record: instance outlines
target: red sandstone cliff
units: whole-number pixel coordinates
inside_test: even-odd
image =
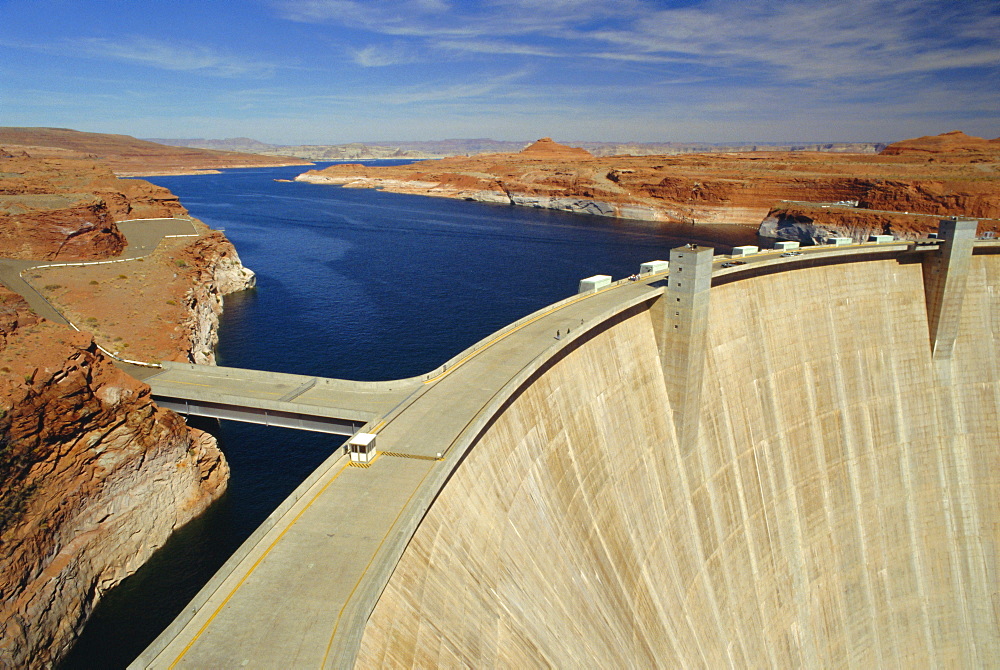
[[[546,138],[519,153],[447,158],[395,167],[341,165],[303,173],[296,180],[400,192],[521,205],[628,218],[693,223],[735,223],[756,226],[775,215],[771,208],[788,206],[783,200],[818,204],[857,199],[863,208],[923,214],[1000,219],[1000,147],[996,140],[983,140],[958,133],[939,141],[926,138],[907,142],[919,145],[920,151],[906,150],[907,143],[892,145],[879,155],[811,152],[756,152],[721,154],[595,157],[580,149],[565,148]],[[936,229],[936,220],[929,219],[926,226],[916,219],[911,226],[917,236]],[[867,214],[855,210],[851,215],[863,227],[879,227],[878,220],[862,221]],[[939,145],[947,149],[933,155],[932,148]],[[853,228],[857,225],[844,221],[844,227]]]
[[[820,242],[831,236],[850,237],[862,242],[874,234],[890,234],[901,239],[915,239],[935,230],[940,217],[958,215],[980,219],[979,233],[1000,232],[1000,139],[987,140],[955,131],[941,135],[917,138],[889,145],[880,155],[897,174],[890,178],[857,179],[850,199],[858,200],[858,208],[790,202],[777,203],[768,213],[760,227],[760,235],[786,239]],[[922,173],[910,179],[899,175],[905,170]]]
[[[183,249],[182,256],[188,258],[188,266],[191,270],[188,281],[190,287],[184,292],[183,305],[188,312],[182,323],[185,357],[172,359],[199,364],[215,365],[215,347],[218,342],[218,330],[219,318],[223,310],[223,299],[225,295],[254,287],[256,280],[255,273],[244,267],[233,245],[218,231],[197,240]]]
[[[188,213],[176,197],[166,189],[145,181],[118,179],[107,166],[90,160],[33,158],[25,154],[0,149],[0,257],[53,260],[88,260],[112,257],[124,250],[126,241],[114,222],[129,219],[171,217]]]
[[[211,436],[188,427],[178,415],[153,405],[148,387],[119,371],[95,346],[90,336],[37,318],[19,296],[0,288],[0,474],[3,484],[0,494],[0,664],[5,667],[50,666],[66,653],[100,596],[140,566],[173,530],[198,514],[225,489],[229,469]]]
[[[102,594],[133,572],[180,526],[204,510],[225,488],[229,470],[211,435],[188,428],[181,417],[153,405],[148,387],[119,371],[97,345],[131,360],[176,360],[213,363],[223,295],[252,286],[255,280],[222,233],[209,231],[201,222],[186,219],[176,224],[188,236],[164,239],[143,257],[116,263],[32,269],[22,275],[28,281],[42,280],[36,288],[83,333],[39,319],[18,296],[0,288],[0,592],[0,667],[51,666],[66,653]],[[0,159],[0,256],[58,260],[105,259],[119,255],[127,242],[114,221],[127,218],[169,217],[187,212],[170,192],[142,181],[118,180],[107,167],[84,159],[39,159],[8,151]]]

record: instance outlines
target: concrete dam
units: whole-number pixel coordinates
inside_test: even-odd
[[[428,377],[412,396],[368,426],[379,456],[351,468],[349,455],[335,454],[259,529],[133,667],[982,667],[1000,664],[1000,243],[974,240],[975,223],[944,221],[940,240],[803,250],[802,256],[764,255],[724,269],[706,248],[680,248],[671,253],[670,280],[648,276],[561,302],[506,328]]]

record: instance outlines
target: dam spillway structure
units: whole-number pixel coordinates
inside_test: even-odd
[[[406,382],[416,390],[363,428],[379,445],[370,463],[334,453],[254,534],[132,667],[988,667],[1000,664],[1000,421],[1000,242],[975,239],[975,221],[944,220],[939,239],[804,248],[795,256],[761,252],[724,265],[707,249],[689,246],[673,250],[668,268],[573,296],[510,325],[424,377]]]

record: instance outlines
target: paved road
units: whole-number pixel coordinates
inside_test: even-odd
[[[351,467],[344,457],[333,456],[310,477],[235,554],[181,615],[131,667],[349,667],[369,613],[419,520],[476,435],[511,392],[559,350],[623,310],[650,301],[660,294],[663,275],[647,275],[637,282],[620,282],[595,294],[571,297],[504,329],[429,376],[404,401],[365,430],[377,433],[378,458],[368,468]],[[752,271],[772,265],[808,263],[825,257],[906,252],[917,247],[911,242],[804,248],[802,256],[782,257],[779,251],[748,257],[745,265],[715,269],[714,276]]]
[[[114,259],[99,261],[78,261],[22,260],[0,258],[0,283],[25,298],[31,308],[42,317],[68,326],[68,321],[32,287],[21,277],[21,273],[29,268],[68,263],[77,264],[106,263],[110,260],[130,260],[145,256],[152,252],[163,238],[169,236],[198,236],[197,232],[189,219],[149,219],[118,222],[118,226],[125,236],[128,244],[123,253]],[[130,366],[136,368],[141,366]]]
[[[463,450],[516,380],[526,377],[561,348],[623,309],[652,299],[663,290],[647,285],[661,275],[639,282],[626,282],[589,296],[576,296],[531,316],[453,360],[416,386],[407,399],[368,429],[377,433],[378,459],[368,468],[349,467],[345,459],[333,457],[296,492],[297,500],[256,533],[199,596],[201,606],[189,621],[178,620],[161,638],[166,647],[157,658],[142,657],[135,666],[176,667],[238,667],[245,661],[254,667],[342,667],[352,652],[351,636],[356,635],[371,603],[436,490],[461,458]]]
[[[265,424],[327,431],[350,436],[363,425],[391,410],[422,385],[422,380],[414,379],[383,382],[359,382],[300,375],[211,366],[164,362],[162,370],[155,369],[143,379],[151,386],[154,397],[160,404],[182,412],[239,420]]]

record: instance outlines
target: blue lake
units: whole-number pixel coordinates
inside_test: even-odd
[[[306,167],[229,170],[221,174],[148,178],[174,192],[195,217],[226,232],[246,265],[258,274],[258,288],[226,298],[218,352],[219,365],[361,380],[393,379],[423,374],[506,324],[575,292],[580,278],[607,273],[617,278],[637,272],[641,262],[668,258],[670,248],[694,241],[728,252],[733,245],[759,243],[754,230],[739,226],[669,225],[339,187],[274,181],[294,177]],[[228,493],[205,514],[180,531],[138,572],[104,598],[64,668],[124,668],[162,630],[260,522],[342,441],[336,437],[291,430],[191,419],[191,423],[216,434],[233,471]]]

